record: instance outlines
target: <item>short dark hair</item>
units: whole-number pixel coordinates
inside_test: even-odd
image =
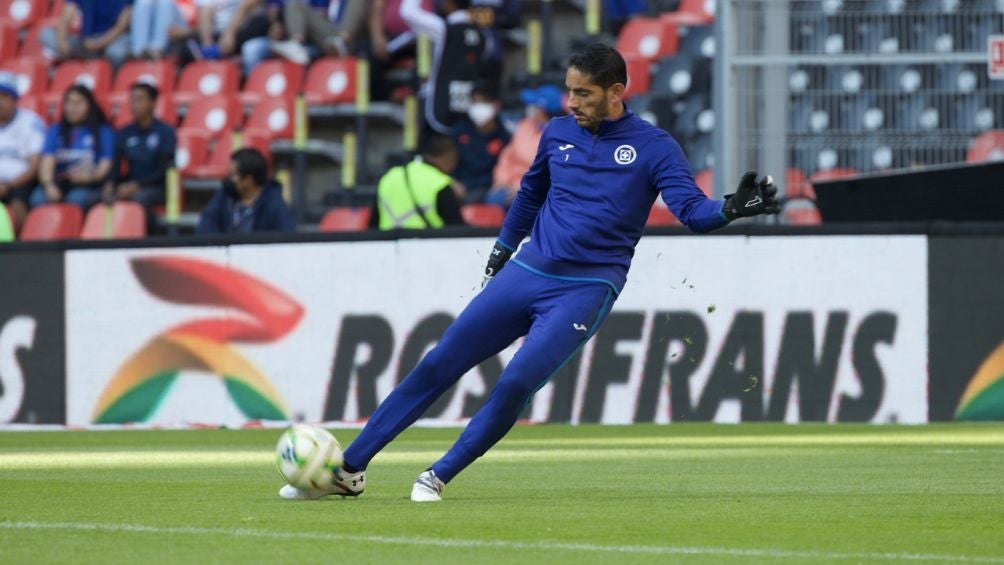
[[[617,50],[607,45],[600,43],[592,43],[572,55],[569,61],[569,66],[573,67],[582,73],[589,76],[593,83],[605,89],[617,83],[627,85],[627,73],[625,61]]]
[[[456,151],[456,149],[451,138],[441,134],[434,134],[426,138],[422,146],[422,155],[427,158],[431,157],[435,159]]]
[[[264,185],[267,179],[268,169],[267,161],[262,153],[257,149],[249,147],[245,147],[234,151],[231,155],[231,160],[235,163],[238,176],[251,176],[256,185],[260,186]]]
[[[159,90],[154,86],[148,83],[144,82],[135,82],[130,86],[130,90],[139,90],[145,92],[150,99],[155,102],[159,95]]]

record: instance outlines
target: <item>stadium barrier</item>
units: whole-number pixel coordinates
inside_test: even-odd
[[[488,232],[445,230],[440,237],[394,239],[391,233],[364,240],[358,235],[257,236],[247,240],[207,239],[13,245],[0,255],[0,424],[243,426],[270,420],[361,422],[429,349],[479,288],[483,263],[493,241]],[[655,231],[640,242],[627,285],[599,334],[536,394],[523,416],[531,422],[603,423],[717,421],[920,423],[956,419],[1004,419],[1004,299],[998,285],[1004,266],[1004,225],[980,228],[930,224],[913,228],[804,229],[749,227],[710,237]],[[462,424],[482,404],[519,342],[468,373],[426,413],[426,423]]]

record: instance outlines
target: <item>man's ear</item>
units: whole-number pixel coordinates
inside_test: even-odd
[[[626,88],[625,84],[616,83],[611,85],[608,90],[611,101],[615,103],[622,101]]]

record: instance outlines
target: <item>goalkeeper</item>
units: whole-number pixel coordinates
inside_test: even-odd
[[[721,228],[737,218],[778,212],[776,189],[768,176],[758,181],[755,171],[744,174],[735,193],[723,201],[708,198],[696,185],[686,157],[671,136],[634,115],[622,102],[627,80],[625,62],[617,50],[595,43],[571,57],[566,76],[570,115],[552,119],[543,132],[534,161],[525,175],[487,264],[485,286],[447,330],[438,343],[377,408],[358,437],[344,452],[344,466],[335,470],[332,490],[303,491],[287,485],[279,493],[285,499],[309,499],[331,494],[356,496],[365,488],[365,469],[373,457],[474,366],[526,335],[525,342],[502,373],[494,389],[449,451],[416,479],[411,495],[413,502],[439,501],[445,485],[507,434],[532,396],[596,333],[624,284],[630,262],[655,198],[660,195],[677,218],[692,231],[702,233]],[[527,234],[532,237],[515,258],[509,259]]]

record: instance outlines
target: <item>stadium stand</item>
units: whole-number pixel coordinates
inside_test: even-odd
[[[14,57],[18,51],[19,31],[12,23],[0,21],[0,60],[8,59]]]
[[[0,70],[8,71],[16,75],[20,96],[42,96],[46,91],[48,80],[48,70],[46,61],[32,58],[16,58],[0,61]]]
[[[245,133],[263,137],[269,141],[276,139],[289,139],[293,137],[294,123],[294,101],[288,97],[277,97],[275,98],[265,98],[253,106],[245,126]]]
[[[246,79],[244,86],[239,95],[241,102],[246,105],[253,106],[264,100],[272,98],[293,98],[300,92],[305,73],[305,67],[285,60],[276,59],[264,61],[255,67]]]
[[[681,225],[679,221],[659,198],[657,200],[650,211],[646,224],[648,226],[654,227],[675,226]]]
[[[176,74],[176,68],[170,61],[164,60],[156,61],[135,60],[127,62],[117,71],[109,97],[112,109],[120,111],[127,103],[130,89],[134,83],[144,83],[149,84],[157,88],[159,92],[159,100],[170,98],[173,92]]]
[[[62,63],[57,67],[44,97],[46,103],[58,118],[62,111],[60,102],[67,88],[75,84],[82,84],[90,89],[98,102],[107,113],[110,109],[108,95],[111,89],[113,72],[110,64],[105,59],[97,59],[88,61],[67,61]]]
[[[1004,130],[993,130],[982,133],[973,140],[969,147],[966,157],[967,162],[999,161],[1004,159]]]
[[[356,93],[356,72],[357,64],[356,59],[349,57],[342,58],[324,57],[314,62],[308,70],[304,86],[304,92],[307,103],[313,105],[329,105],[355,102]]]
[[[226,132],[242,125],[244,115],[243,108],[234,94],[202,97],[195,100],[189,105],[182,121],[179,131],[191,132],[189,131],[201,132],[206,136],[213,139],[221,137]]]
[[[25,28],[47,15],[47,0],[0,0],[0,25],[11,25],[19,29]]]
[[[618,36],[616,47],[624,57],[636,56],[653,62],[664,56],[675,54],[677,51],[679,39],[676,26],[669,22],[658,18],[633,18],[626,23]]]

